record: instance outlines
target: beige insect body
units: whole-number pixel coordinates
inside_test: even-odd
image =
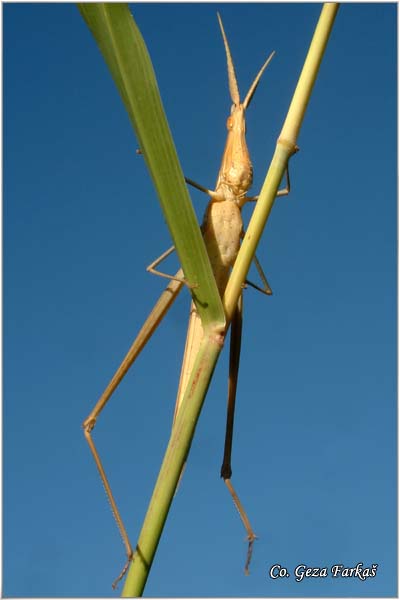
[[[241,103],[234,67],[229,46],[219,13],[218,18],[223,38],[226,53],[230,94],[233,103],[226,124],[228,132],[215,190],[206,190],[211,199],[205,213],[201,228],[213,272],[222,298],[230,273],[239,251],[243,228],[241,209],[246,202],[253,200],[246,195],[252,184],[253,176],[253,169],[246,141],[246,126],[245,113],[260,79],[274,53],[269,56],[257,75],[243,103]],[[174,422],[181,406],[186,388],[203,336],[203,330],[193,302],[191,308],[186,341],[174,414]]]
[[[206,209],[201,229],[221,298],[228,282],[231,269],[237,257],[243,232],[241,209],[246,202],[256,200],[256,197],[248,197],[247,193],[252,183],[253,170],[246,142],[246,129],[245,114],[262,74],[272,58],[273,52],[259,71],[246,96],[245,100],[241,103],[233,64],[228,43],[219,14],[218,17],[226,52],[230,95],[233,102],[230,115],[227,120],[227,138],[215,189],[210,190],[186,178],[187,182],[209,195],[211,199]],[[156,271],[154,267],[173,251],[173,246],[148,267],[149,271],[168,277],[171,281],[154,307],[124,359],[89,415],[83,423],[84,434],[94,458],[126,549],[127,562],[112,587],[124,576],[133,557],[133,551],[103,466],[92,436],[92,431],[99,415],[115,390],[165,315],[184,283],[191,284],[185,280],[181,269],[172,277]],[[247,574],[255,537],[246,514],[231,483],[231,455],[234,409],[240,352],[241,318],[241,302],[240,298],[236,317],[232,321],[231,352],[227,420],[224,455],[221,473],[246,528],[249,545],[245,569]],[[194,304],[192,302],[185,349],[174,415],[174,422],[181,406],[184,395],[203,336],[202,325]],[[264,289],[252,284],[256,288],[268,294],[272,293],[256,257],[254,261],[264,285]],[[279,191],[278,196],[288,193],[288,189]],[[232,344],[237,338],[238,344]]]

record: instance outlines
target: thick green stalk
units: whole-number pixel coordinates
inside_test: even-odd
[[[227,324],[231,321],[242,288],[242,284],[247,275],[259,241],[264,229],[275,199],[277,191],[286,169],[290,158],[297,149],[297,139],[305,113],[335,18],[339,7],[338,3],[326,3],[323,7],[305,62],[280,135],[277,142],[277,146],[255,208],[244,238],[230,278],[227,285],[223,301]]]
[[[149,574],[165,521],[177,487],[182,469],[188,454],[196,426],[218,356],[221,351],[224,337],[222,333],[214,332],[204,336],[195,363],[192,376],[189,382],[184,402],[172,430],[171,436],[153,493],[134,555],[132,564],[127,577],[121,597],[132,597],[141,596]]]
[[[194,433],[195,428],[214,369],[223,344],[224,335],[221,329],[208,327],[198,354],[176,423],[173,428],[164,459],[142,528],[133,561],[127,577],[122,596],[133,597],[142,595],[164,525]],[[296,140],[329,35],[339,5],[329,4],[324,7],[291,105],[258,201],[227,287],[224,299],[224,305],[228,324],[231,319],[258,242],[272,207],[281,180],[290,157],[296,149]],[[302,92],[296,93],[299,88]]]

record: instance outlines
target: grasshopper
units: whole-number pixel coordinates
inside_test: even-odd
[[[217,14],[226,54],[229,86],[232,105],[226,124],[228,132],[215,190],[208,189],[186,177],[187,183],[207,194],[210,198],[201,227],[204,240],[219,292],[222,297],[243,236],[243,224],[241,210],[246,203],[256,201],[258,196],[246,196],[253,179],[253,170],[246,142],[246,126],[245,115],[262,75],[273,57],[274,52],[268,57],[256,76],[243,102],[241,102],[233,61],[221,18]],[[157,271],[156,267],[174,250],[172,246],[146,269],[150,272],[171,280],[154,307],[128,352],[92,411],[83,423],[84,434],[92,453],[126,549],[127,561],[121,573],[113,584],[114,588],[127,570],[134,553],[91,433],[98,417],[107,402],[161,321],[186,282],[181,269],[173,276]],[[231,456],[235,403],[240,353],[240,343],[242,328],[242,299],[240,298],[232,323],[227,415],[223,463],[221,469],[221,475],[230,493],[247,532],[248,548],[244,572],[248,574],[255,534],[240,500],[231,482]],[[203,334],[201,322],[193,302],[192,304],[173,422],[178,414]],[[262,288],[249,281],[245,282],[268,295],[272,293],[259,262],[255,257],[255,264],[263,283]],[[277,196],[287,195],[290,190],[289,174],[286,170],[287,187],[278,191]]]

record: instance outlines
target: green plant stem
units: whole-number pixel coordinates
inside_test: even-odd
[[[173,428],[172,433],[143,525],[132,564],[128,573],[122,596],[131,597],[142,595],[162,531],[190,446],[213,371],[222,348],[224,336],[222,331],[209,329],[205,333],[184,398],[181,411]],[[227,287],[224,299],[224,305],[228,326],[231,319],[258,242],[269,215],[281,180],[291,155],[296,151],[296,140],[329,35],[337,10],[338,5],[329,4],[324,7],[291,105],[258,201]]]
[[[335,18],[339,7],[338,3],[329,3],[324,5],[300,76],[280,135],[278,139],[274,155],[244,238],[223,298],[224,309],[228,327],[231,320],[241,292],[243,282],[246,278],[259,241],[264,229],[275,199],[278,188],[286,170],[290,157],[297,151],[297,139],[305,113]]]
[[[183,405],[173,427],[170,439],[142,528],[138,543],[134,555],[132,564],[127,576],[121,597],[132,597],[141,596],[151,567],[169,509],[177,487],[183,466],[189,452],[195,429],[216,362],[223,345],[223,334],[216,331],[205,334],[198,353]]]

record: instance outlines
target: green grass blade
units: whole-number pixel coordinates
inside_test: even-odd
[[[189,196],[163,107],[151,61],[143,39],[126,4],[94,3],[92,4],[78,4],[79,10],[95,38],[121,95],[158,194],[162,209],[175,245],[177,253],[187,280],[196,286],[192,291],[197,308],[205,328],[211,323],[224,323],[223,309],[194,211]]]

